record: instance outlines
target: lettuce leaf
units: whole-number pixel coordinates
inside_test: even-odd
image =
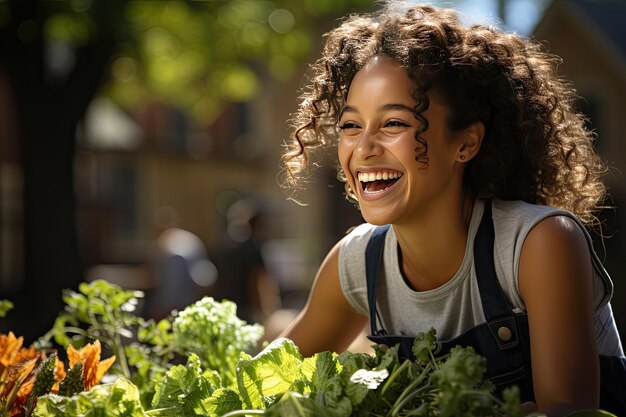
[[[274,341],[253,358],[240,360],[237,369],[237,380],[240,395],[248,408],[259,409],[266,409],[274,396],[281,395],[288,391],[301,376],[300,369],[303,359],[298,349],[291,340],[282,338]]]
[[[218,377],[211,371],[203,371],[198,356],[192,353],[189,357],[186,365],[177,365],[170,368],[162,379],[158,381],[155,387],[155,393],[151,405],[163,415],[172,416],[190,416],[207,414],[204,404],[213,394],[220,381]]]
[[[210,397],[201,402],[201,407],[197,407],[193,410],[199,414],[204,413],[202,414],[221,416],[232,411],[242,409],[242,402],[239,394],[235,391],[225,388],[217,388]]]
[[[113,383],[97,385],[88,391],[69,397],[51,394],[40,397],[33,413],[33,417],[148,417],[140,403],[139,392],[136,386],[126,379],[120,378]]]

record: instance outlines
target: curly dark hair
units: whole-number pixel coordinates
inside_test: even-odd
[[[608,170],[593,148],[593,133],[585,127],[586,118],[576,110],[576,91],[556,73],[560,58],[545,52],[538,42],[482,25],[462,26],[454,10],[417,4],[401,11],[388,2],[376,13],[348,16],[341,25],[327,34],[322,56],[311,68],[309,87],[305,88],[300,105],[292,120],[294,130],[283,158],[286,186],[296,187],[307,173],[315,149],[336,147],[338,137],[338,121],[353,76],[376,55],[391,57],[404,68],[414,83],[415,116],[422,126],[416,135],[416,161],[427,165],[427,145],[420,135],[429,126],[422,114],[429,106],[427,93],[432,90],[448,107],[448,127],[455,130],[466,127],[473,122],[480,121],[486,126],[480,153],[469,162],[465,171],[464,183],[477,198],[495,197],[508,200],[514,199],[566,209],[576,214],[585,223],[592,223],[597,219],[595,215],[604,200],[606,190],[601,178]],[[346,194],[349,199],[355,198],[346,182]],[[341,171],[338,178],[346,180]]]

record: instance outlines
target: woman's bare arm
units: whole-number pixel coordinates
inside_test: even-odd
[[[519,281],[520,291],[527,308],[529,322],[534,390],[538,409],[550,416],[559,416],[577,409],[597,408],[599,399],[599,368],[593,321],[592,266],[586,238],[574,220],[564,216],[546,218],[533,228],[527,237],[522,250],[519,269]]]
[[[339,242],[329,253],[321,265],[314,282],[307,304],[296,318],[280,336],[292,339],[305,357],[321,351],[327,350],[337,352],[341,352],[345,350],[360,332],[367,321],[366,317],[354,311],[343,295],[339,280],[338,263],[338,256],[340,244]]]

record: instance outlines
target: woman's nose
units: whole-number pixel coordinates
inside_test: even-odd
[[[380,155],[382,152],[382,148],[379,143],[377,139],[377,133],[366,129],[363,133],[357,144],[357,145],[354,151],[358,157],[364,160],[370,157]]]

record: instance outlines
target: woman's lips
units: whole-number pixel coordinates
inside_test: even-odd
[[[385,173],[389,173],[389,175],[381,175],[382,171],[377,172],[361,173],[358,174],[359,181],[360,195],[364,201],[374,201],[383,198],[397,187],[397,185],[402,179],[402,174],[394,171],[385,171]]]

